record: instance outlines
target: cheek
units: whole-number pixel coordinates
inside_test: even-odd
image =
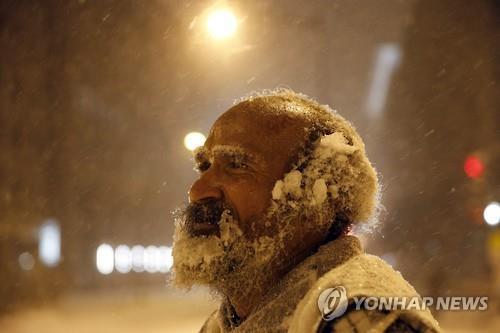
[[[238,211],[241,222],[247,222],[248,220],[260,217],[270,205],[272,186],[269,184],[256,182],[252,180],[242,180],[229,185],[226,189],[228,198]]]

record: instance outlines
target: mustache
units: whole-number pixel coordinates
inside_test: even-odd
[[[228,211],[233,217],[234,215],[231,207],[221,199],[211,198],[207,198],[199,201],[188,204],[185,208],[181,209],[180,213],[181,219],[184,225],[201,224],[205,224],[218,225],[219,222],[224,211]]]

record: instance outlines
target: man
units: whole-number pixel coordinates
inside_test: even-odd
[[[204,145],[195,152],[196,167],[200,173],[199,179],[193,184],[189,193],[190,204],[178,215],[174,239],[174,284],[188,288],[196,284],[209,286],[222,300],[220,308],[207,321],[200,332],[382,332],[435,332],[440,330],[429,311],[399,311],[355,309],[354,297],[417,296],[415,290],[396,272],[380,259],[363,253],[357,238],[348,234],[353,225],[369,227],[375,222],[378,203],[378,186],[376,173],[366,156],[363,142],[350,123],[328,107],[289,90],[275,90],[243,99],[219,117],[214,124]],[[341,306],[346,312],[333,316],[332,297],[321,304],[322,291],[337,287],[346,291]]]

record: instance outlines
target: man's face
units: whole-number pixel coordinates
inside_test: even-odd
[[[222,115],[214,124],[205,144],[196,155],[197,166],[200,171],[199,179],[194,182],[189,193],[190,204],[181,219],[177,222],[174,243],[174,271],[176,282],[181,285],[189,285],[194,283],[213,284],[215,277],[219,279],[235,270],[242,270],[252,262],[255,264],[259,256],[271,257],[284,244],[278,244],[277,237],[280,231],[280,226],[266,214],[271,203],[271,193],[276,181],[282,178],[289,169],[304,141],[305,135],[304,123],[300,120],[253,112],[238,105]]]
[[[259,115],[253,115],[236,108],[229,111],[220,117],[213,126],[204,146],[199,152],[196,159],[197,166],[200,170],[200,177],[192,186],[189,193],[190,204],[213,198],[221,200],[231,208],[240,227],[249,238],[257,237],[266,232],[261,224],[256,224],[263,216],[271,201],[271,192],[276,181],[282,178],[285,172],[290,168],[291,156],[296,156],[300,145],[303,141],[304,131],[302,123],[295,121],[280,124],[279,120],[274,119],[272,124],[269,119],[259,119]]]

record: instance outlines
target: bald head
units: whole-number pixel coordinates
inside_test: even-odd
[[[321,161],[329,166],[322,170],[324,174],[319,174],[315,170],[311,170],[316,175],[308,175],[317,178],[330,179],[332,189],[337,188],[340,192],[330,193],[331,205],[339,213],[346,217],[352,222],[374,222],[376,217],[376,211],[378,204],[378,184],[376,172],[367,158],[363,141],[352,125],[335,111],[326,105],[322,105],[306,96],[286,89],[280,89],[251,96],[241,100],[237,104],[222,115],[217,121],[227,119],[228,124],[236,117],[241,116],[247,118],[249,123],[253,123],[251,134],[244,128],[239,128],[243,135],[247,134],[247,140],[253,139],[266,142],[269,150],[274,150],[275,155],[287,155],[285,173],[295,170],[302,172],[307,168],[314,169],[314,164],[323,164],[317,159],[325,156],[314,156],[316,148],[321,145],[322,139],[337,133],[339,138],[345,139],[345,143],[351,153],[346,155],[344,151],[335,151],[339,146],[331,148],[330,161]]]
[[[243,147],[260,159],[260,163],[267,164],[272,160],[281,162],[277,170],[281,176],[290,169],[308,138],[308,128],[312,127],[309,121],[298,113],[282,112],[292,105],[278,98],[274,98],[266,101],[248,101],[240,103],[231,108],[220,116],[213,125],[206,143],[205,147],[210,148],[217,142],[223,142],[228,145]]]

